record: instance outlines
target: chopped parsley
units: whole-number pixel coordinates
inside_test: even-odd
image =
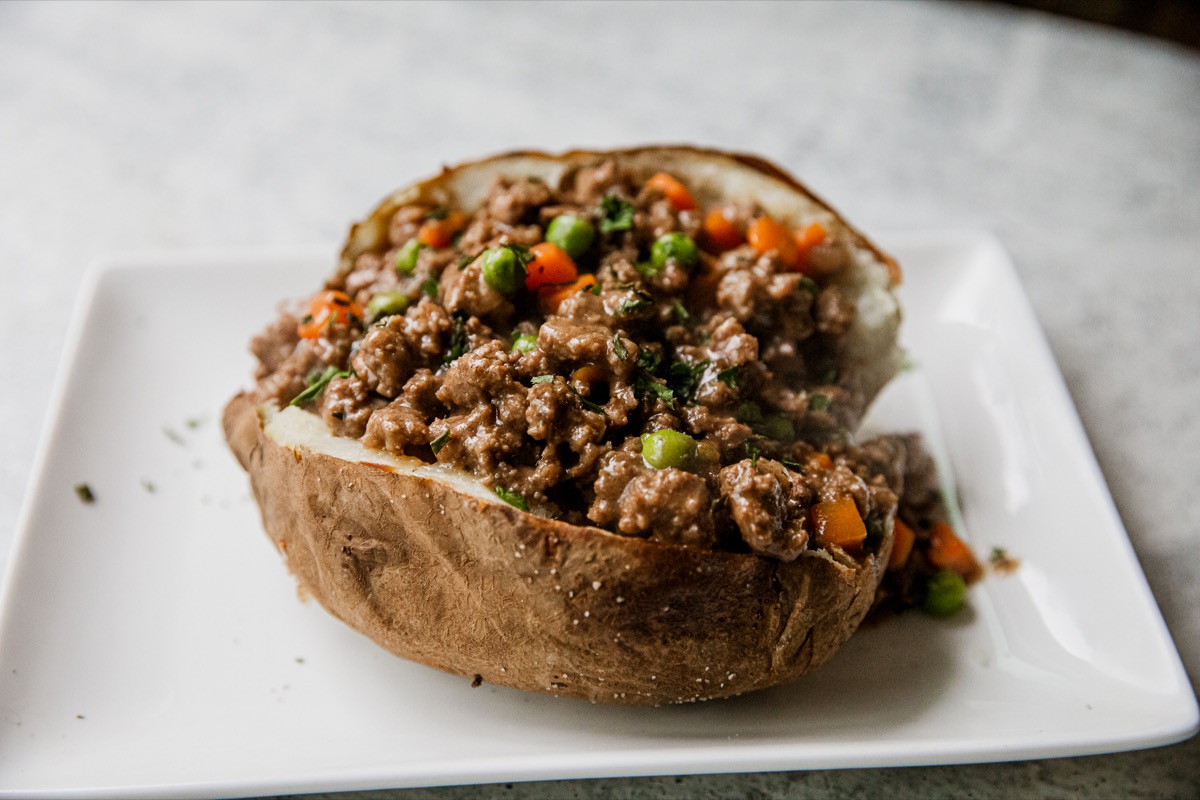
[[[453,316],[453,325],[452,329],[449,349],[443,360],[443,364],[448,365],[467,352],[469,350],[465,319],[460,315]]]
[[[496,495],[509,504],[522,511],[528,511],[528,505],[525,498],[520,494],[509,490],[497,485],[494,489]]]
[[[737,388],[739,369],[739,365],[734,365],[717,373],[716,379],[721,382],[726,384],[732,388]]]
[[[614,333],[612,341],[613,353],[622,361],[626,361],[629,354],[622,341],[619,334]]]
[[[430,446],[435,456],[439,453],[442,448],[446,445],[451,437],[450,429],[446,429],[434,439],[430,442]]]
[[[818,284],[811,278],[807,276],[802,276],[800,283],[801,288],[813,295],[819,294],[820,288]]]
[[[581,405],[586,409],[604,416],[607,420],[608,416],[604,407],[594,402],[589,400],[572,387],[570,388],[574,391],[580,401]]]
[[[668,384],[679,400],[686,404],[694,402],[696,393],[700,385],[702,376],[709,365],[709,361],[690,362],[686,361],[673,361],[668,368]]]
[[[813,410],[820,411],[826,410],[831,405],[831,399],[826,395],[818,393],[815,393],[809,396],[809,408]]]
[[[640,262],[635,265],[635,269],[642,275],[647,278],[652,278],[662,273],[665,265],[658,265],[651,262]]]
[[[439,282],[437,277],[430,277],[422,284],[421,289],[422,294],[432,298],[437,298],[439,289]]]
[[[629,202],[614,195],[607,195],[601,201],[600,207],[602,214],[600,225],[601,232],[607,234],[617,231],[628,230],[632,229],[634,218],[634,206]]]
[[[436,220],[445,220],[449,214],[449,210],[445,208],[435,208],[427,214],[427,219]]]
[[[297,406],[313,399],[321,394],[332,380],[349,376],[351,372],[339,370],[330,364],[319,376],[311,379],[306,389],[292,399],[288,406]]]
[[[655,350],[647,348],[642,348],[639,352],[637,363],[638,368],[647,372],[653,374],[657,371],[661,363],[662,355]]]
[[[624,300],[617,308],[617,313],[623,315],[636,313],[653,306],[651,298],[641,294],[636,294]]]
[[[659,382],[650,375],[644,382],[635,381],[635,391],[643,395],[647,392],[654,394],[657,397],[667,403],[672,403],[675,399],[675,395],[671,388],[665,384]]]
[[[755,444],[753,440],[749,440],[744,443],[744,448],[747,455],[750,459],[752,468],[757,469],[757,462],[761,454],[760,448]]]
[[[95,495],[90,487],[86,482],[75,485],[74,490],[80,501],[86,504],[91,504],[95,502]]]
[[[691,315],[683,304],[679,300],[675,300],[673,304],[673,312],[678,323],[685,326],[691,319]]]
[[[556,376],[552,374],[538,375],[530,380],[531,384],[553,383],[556,377]]]
[[[671,388],[658,380],[655,374],[661,365],[662,355],[658,351],[648,348],[643,348],[638,352],[637,367],[632,381],[635,394],[640,398],[652,393],[664,402],[670,404],[674,402],[675,395]]]

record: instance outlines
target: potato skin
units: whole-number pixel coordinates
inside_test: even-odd
[[[226,439],[250,478],[266,530],[304,591],[318,600],[329,612],[397,656],[458,675],[500,685],[611,704],[656,705],[726,697],[790,681],[820,666],[853,633],[870,607],[892,544],[890,531],[877,551],[856,562],[814,549],[790,564],[755,555],[708,551],[658,543],[534,516],[499,501],[482,500],[428,477],[381,470],[300,447],[281,447],[265,434],[257,405],[243,392],[230,401],[222,417]]]

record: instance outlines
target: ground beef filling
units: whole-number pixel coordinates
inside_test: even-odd
[[[328,280],[325,290],[346,300],[315,335],[299,335],[314,317],[290,308],[251,344],[260,362],[257,399],[299,404],[321,415],[336,434],[360,439],[369,447],[461,467],[535,513],[686,546],[754,552],[789,562],[820,545],[819,512],[851,501],[866,531],[862,552],[882,537],[895,516],[913,443],[893,436],[851,447],[847,433],[865,402],[838,373],[839,356],[857,310],[830,276],[847,264],[851,245],[836,231],[811,254],[822,270],[815,279],[787,265],[776,251],[760,252],[743,241],[714,246],[702,229],[702,209],[682,208],[652,182],[637,182],[612,160],[571,172],[557,189],[537,180],[499,178],[474,214],[416,204],[402,207],[391,218],[386,242]],[[506,246],[519,257],[546,240],[554,220],[572,216],[588,223],[593,237],[575,256],[578,276],[570,286],[498,287],[481,254]],[[643,435],[664,431],[685,433],[696,446],[679,464],[652,466],[643,455]],[[684,237],[699,248],[654,259],[660,242],[667,235]],[[742,231],[762,210],[730,205],[725,214]]]

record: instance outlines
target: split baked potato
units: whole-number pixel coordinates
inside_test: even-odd
[[[855,445],[852,435],[868,404],[900,365],[896,264],[790,176],[758,158],[686,147],[653,147],[603,152],[517,153],[456,166],[393,194],[352,230],[331,278],[307,309],[288,307],[253,347],[261,362],[256,385],[233,398],[224,413],[225,436],[251,481],[265,528],[303,589],[334,615],[398,656],[474,680],[605,703],[655,705],[731,696],[796,679],[830,658],[868,614],[890,556],[905,455],[897,441]]]

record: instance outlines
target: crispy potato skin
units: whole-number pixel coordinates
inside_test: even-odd
[[[671,546],[537,517],[501,503],[482,500],[426,477],[379,470],[303,448],[280,447],[264,433],[257,407],[242,393],[225,408],[223,422],[226,439],[250,478],[268,536],[281,552],[301,587],[334,615],[396,655],[465,677],[517,688],[613,704],[656,705],[727,697],[789,681],[819,667],[853,633],[867,612],[886,563],[891,537],[862,561],[840,563],[816,550],[789,564],[757,556]]]

